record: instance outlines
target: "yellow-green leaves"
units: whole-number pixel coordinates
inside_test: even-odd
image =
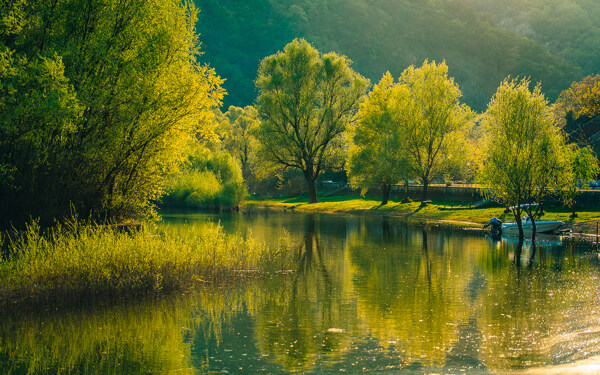
[[[515,214],[517,221],[520,221],[520,204],[533,202],[542,203],[547,199],[550,189],[556,187],[563,179],[560,174],[568,170],[564,159],[565,145],[564,138],[556,125],[555,119],[542,92],[539,83],[531,92],[529,79],[506,79],[501,84],[489,105],[483,123],[486,136],[484,161],[480,180],[488,188],[488,194],[507,206],[517,207]]]
[[[349,67],[350,61],[346,58],[333,53],[322,55],[306,41],[297,39],[285,46],[284,51],[265,58],[261,63],[256,82],[259,92],[256,106],[263,120],[256,135],[261,144],[258,154],[263,161],[279,169],[293,168],[302,171],[307,181],[311,202],[317,202],[315,182],[320,173],[326,168],[342,161],[344,150],[342,142],[342,135],[348,125],[356,120],[358,105],[368,86],[368,81],[355,72]]]
[[[403,179],[409,178],[412,171],[410,163],[403,147],[402,136],[403,116],[407,115],[412,103],[405,86],[395,84],[392,75],[387,72],[369,94],[368,98],[360,104],[359,115],[359,122],[354,126],[350,127],[347,169],[351,184],[361,188],[363,193],[373,186],[394,184]],[[384,194],[383,202],[387,201]]]
[[[68,212],[71,203],[81,212],[93,212],[111,217],[145,215],[162,192],[166,177],[176,170],[189,146],[199,138],[214,139],[213,110],[222,98],[221,80],[212,69],[197,62],[198,40],[194,27],[196,13],[191,2],[168,0],[97,1],[65,0],[51,6],[45,2],[28,2],[26,27],[11,29],[15,35],[2,41],[10,45],[0,45],[0,68],[2,97],[0,101],[2,116],[0,120],[0,165],[4,171],[12,171],[14,183],[1,191],[0,211],[19,213],[25,218],[31,215],[60,216]]]
[[[259,114],[253,106],[247,106],[243,108],[234,106],[230,106],[228,110],[223,116],[220,122],[218,131],[222,140],[225,149],[240,162],[240,163],[245,180],[252,175],[255,164],[255,153],[258,146],[255,134],[260,124]]]
[[[360,107],[360,123],[353,130],[349,164],[351,182],[364,188],[370,185],[397,183],[400,179],[419,178],[424,184],[423,201],[427,196],[427,186],[431,180],[449,173],[460,175],[461,166],[468,163],[467,144],[465,140],[468,126],[473,115],[468,107],[459,103],[461,93],[458,87],[448,75],[448,69],[445,63],[437,64],[426,60],[421,68],[411,66],[403,72],[396,84],[389,73],[385,74],[378,85],[373,88],[368,98]]]
[[[600,114],[600,74],[593,76],[588,76],[577,82],[573,82],[570,88],[561,93],[555,104],[558,114],[563,118],[571,113],[575,119],[584,116],[594,117]]]

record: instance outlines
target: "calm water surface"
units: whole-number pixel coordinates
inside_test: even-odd
[[[520,253],[515,240],[492,241],[481,232],[465,232],[429,226],[414,226],[392,218],[287,214],[236,215],[164,214],[163,230],[175,230],[183,225],[199,229],[218,222],[228,231],[276,244],[283,235],[303,245],[294,251],[291,268],[265,278],[244,280],[233,285],[201,288],[189,293],[109,306],[88,306],[84,308],[3,316],[0,320],[0,373],[82,373],[86,374],[133,373],[363,373],[450,373],[563,372],[571,368],[600,372],[600,262],[596,248],[587,242],[548,237],[534,246],[526,243]]]

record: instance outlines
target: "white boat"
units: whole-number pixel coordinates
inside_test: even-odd
[[[552,233],[561,226],[565,223],[561,221],[551,220],[535,220],[536,228],[536,233]],[[502,234],[510,236],[511,235],[518,235],[518,226],[516,222],[512,222],[508,223],[502,223]],[[522,223],[524,235],[531,235],[532,231],[532,223],[529,217],[523,216]]]

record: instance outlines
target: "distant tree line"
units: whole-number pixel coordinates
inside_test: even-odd
[[[256,81],[259,92],[257,106],[260,119],[254,132],[257,141],[256,156],[266,169],[280,172],[290,168],[301,171],[305,178],[310,202],[317,202],[315,180],[327,166],[339,165],[341,155],[351,184],[364,190],[380,186],[383,192],[382,205],[387,203],[391,185],[402,181],[417,180],[423,184],[422,205],[427,203],[429,182],[437,178],[462,178],[481,183],[485,188],[489,197],[512,209],[522,235],[521,217],[526,213],[533,222],[542,214],[542,205],[553,194],[559,193],[567,204],[574,208],[574,199],[580,187],[599,173],[598,161],[591,148],[584,144],[569,144],[560,126],[565,108],[578,108],[577,117],[598,107],[593,76],[573,85],[554,106],[550,106],[538,83],[532,90],[529,79],[506,79],[500,84],[485,113],[478,116],[465,104],[460,103],[461,91],[449,74],[447,64],[425,61],[421,67],[410,66],[400,76],[396,83],[388,72],[365,98],[368,82],[352,71],[348,60],[335,54],[322,55],[305,40],[294,40],[280,52],[263,60]]]

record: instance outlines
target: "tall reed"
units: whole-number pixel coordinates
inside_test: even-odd
[[[182,289],[194,283],[236,276],[269,272],[285,266],[291,243],[288,238],[282,238],[277,246],[268,246],[255,240],[225,233],[219,225],[209,226],[201,232],[188,228],[174,230],[168,227],[152,232],[143,230],[135,233],[125,233],[103,226],[91,224],[81,225],[74,220],[66,225],[58,225],[44,234],[36,223],[29,224],[23,232],[1,239],[8,249],[8,257],[0,262],[0,302],[37,299],[46,300],[75,297],[91,297],[101,295],[127,296],[132,294]]]

